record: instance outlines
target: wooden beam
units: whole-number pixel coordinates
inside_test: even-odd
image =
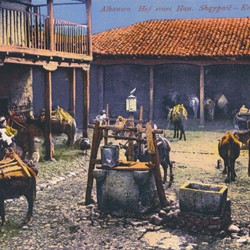
[[[150,104],[149,111],[149,120],[152,121],[153,121],[153,117],[154,113],[153,111],[154,107],[153,102],[154,104],[154,77],[153,66],[150,66],[150,70],[149,83],[149,100]]]
[[[53,65],[57,65],[57,67],[75,68],[84,68],[88,67],[87,64],[80,63],[62,62],[59,63],[54,61],[48,63],[47,60],[39,60],[23,58],[13,57],[8,57],[1,61],[0,62],[5,63],[19,64],[26,65],[36,66]]]
[[[44,60],[48,60],[51,57],[55,59],[55,61],[61,62],[62,61],[67,60],[73,64],[72,60],[74,60],[76,64],[76,60],[78,60],[78,63],[83,63],[88,61],[89,62],[93,60],[94,59],[90,56],[86,54],[80,54],[67,52],[57,51],[51,51],[43,49],[28,48],[9,45],[1,45],[1,48],[0,53],[5,56],[20,58],[20,59],[24,57],[25,56],[30,57],[25,59],[28,59],[32,57],[33,57],[33,60],[37,59],[37,56],[47,58]]]
[[[205,59],[201,57],[199,58],[193,59],[185,58],[187,59],[169,58],[144,58],[146,59],[140,58],[128,58],[116,57],[118,58],[112,57],[107,57],[107,58],[96,55],[98,56],[94,56],[94,61],[93,59],[92,65],[117,65],[121,64],[138,65],[155,65],[176,64],[180,64],[198,66],[220,65],[227,64],[231,65],[236,64],[238,65],[243,64],[243,65],[250,64],[250,58],[248,57],[233,59],[235,58],[209,58]]]
[[[55,45],[54,28],[54,11],[53,0],[47,0],[47,10],[49,17],[49,39],[50,43],[49,44],[50,51],[54,51],[55,49]]]
[[[98,151],[103,134],[103,130],[99,129],[100,122],[98,121],[96,121],[94,130],[93,134],[91,150],[90,158],[89,162],[88,175],[86,192],[85,199],[85,204],[88,205],[90,204],[92,199],[91,196],[93,185],[93,171],[95,167]]]
[[[50,71],[55,71],[57,69],[58,65],[58,63],[56,62],[50,61],[49,63],[45,63],[43,66],[44,69]]]
[[[87,17],[88,29],[87,33],[88,41],[88,49],[89,55],[93,56],[92,55],[92,17],[91,4],[91,0],[86,0],[86,5]]]
[[[97,78],[98,84],[98,98],[99,96],[98,101],[98,112],[102,112],[100,111],[104,110],[104,68],[103,66],[99,66],[98,69],[98,80]]]
[[[160,169],[160,167],[159,156],[157,143],[154,135],[154,140],[155,154],[151,154],[152,163],[155,165],[155,168],[153,169],[154,177],[156,185],[157,191],[161,205],[162,208],[164,208],[168,206],[170,204],[166,197],[165,192],[163,185],[162,180]]]
[[[200,68],[200,126],[203,127],[204,127],[205,118],[204,113],[204,68],[202,65]]]
[[[83,72],[83,137],[88,138],[88,132],[89,114],[89,80],[89,74],[90,76],[89,70],[85,71],[84,69]]]
[[[45,140],[46,156],[46,160],[52,160],[53,155],[52,152],[52,139],[51,124],[51,120],[52,102],[52,72],[50,71],[45,71],[45,80],[46,78],[45,87]]]
[[[110,124],[109,117],[109,104],[107,104],[106,107],[106,119],[108,120],[105,121],[105,125],[109,125]],[[108,133],[109,133],[108,129],[105,129],[104,132],[104,145],[107,145],[108,143]]]
[[[143,106],[140,106],[139,120],[139,122],[142,126],[143,120]]]
[[[106,121],[105,125],[110,125],[109,111],[109,104],[106,104],[106,117],[107,121]]]
[[[73,68],[72,71],[72,83],[71,87],[72,89],[71,104],[71,113],[73,117],[74,118],[75,118],[76,110],[76,68]]]

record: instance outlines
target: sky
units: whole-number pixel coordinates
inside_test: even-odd
[[[142,21],[154,19],[181,19],[194,18],[237,17],[245,17],[250,16],[250,0],[92,0],[92,30],[93,34],[107,30],[127,26]],[[69,21],[77,23],[82,23],[86,22],[84,17],[85,13],[84,5],[75,5],[55,6],[55,17],[68,20]],[[73,1],[65,0],[54,0],[54,3],[68,3]],[[45,0],[36,0],[32,3],[41,3]]]

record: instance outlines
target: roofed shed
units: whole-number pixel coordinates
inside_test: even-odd
[[[95,113],[103,109],[106,103],[109,103],[110,111],[117,115],[125,113],[125,100],[130,90],[136,87],[137,91],[138,104],[144,106],[145,118],[152,119],[164,118],[164,99],[170,92],[178,92],[183,99],[192,94],[196,94],[200,99],[200,123],[204,126],[204,99],[208,97],[215,98],[219,93],[223,93],[229,101],[232,108],[238,108],[243,104],[250,106],[250,100],[248,96],[250,88],[250,18],[209,18],[207,19],[163,20],[153,20],[142,22],[129,26],[106,31],[93,36],[93,54],[94,58],[91,68],[91,102],[90,113]],[[98,99],[94,94],[98,89],[99,93]]]

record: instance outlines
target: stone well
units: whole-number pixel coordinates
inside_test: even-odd
[[[114,213],[123,216],[127,214],[132,215],[139,215],[144,213],[150,211],[158,210],[160,204],[153,173],[152,170],[144,166],[136,166],[144,163],[138,163],[132,167],[116,167],[112,169],[108,169],[98,168],[94,170],[93,175],[96,180],[97,190],[97,199],[98,207],[102,212],[109,213]]]

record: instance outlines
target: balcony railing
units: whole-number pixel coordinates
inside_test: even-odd
[[[0,46],[12,46],[30,49],[50,50],[50,43],[49,20],[48,16],[43,15],[32,12],[28,12],[4,8],[0,8]],[[89,55],[89,39],[87,31],[87,25],[82,25],[58,19],[54,19],[54,31],[55,51],[60,52],[70,53],[84,55]]]
[[[79,25],[61,20],[57,19],[55,19],[55,25],[54,23],[55,32],[54,30],[55,35],[55,39],[56,51],[73,53],[76,54],[88,54],[88,49],[87,30],[87,26],[85,25]]]

